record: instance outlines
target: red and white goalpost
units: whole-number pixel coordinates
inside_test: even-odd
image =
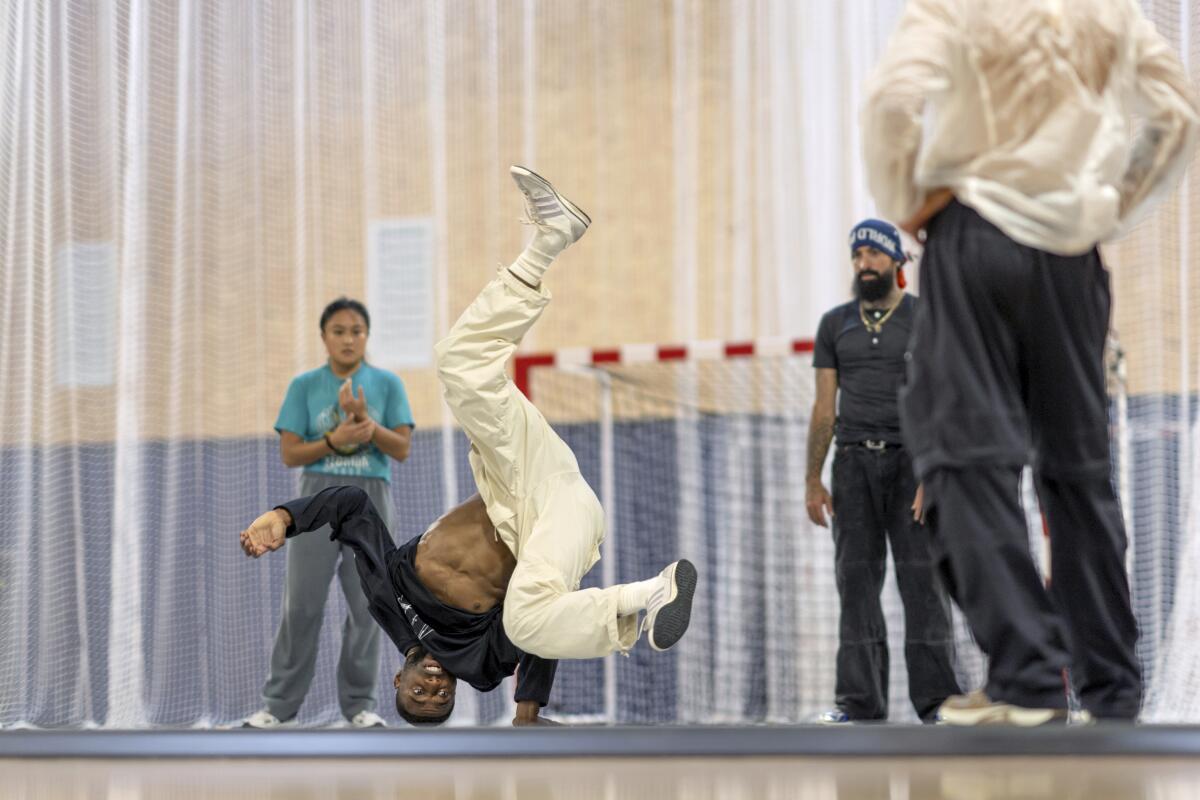
[[[790,354],[811,354],[814,342],[806,339],[761,339],[759,340],[729,343],[711,340],[699,341],[688,344],[661,345],[655,344],[634,344],[608,349],[567,348],[545,353],[519,354],[514,358],[514,381],[524,394],[530,396],[529,382],[531,370],[538,367],[556,367],[642,364],[723,359],[752,358],[756,356],[778,356]]]
[[[637,651],[631,659],[610,659],[603,672],[603,699],[587,710],[618,722],[672,720],[684,722],[805,721],[832,706],[838,615],[831,535],[808,520],[804,500],[807,432],[815,392],[811,341],[774,339],[749,342],[701,342],[673,345],[631,345],[610,349],[574,349],[519,355],[515,360],[515,382],[575,449],[583,471],[605,506],[609,533],[601,565],[588,581],[604,585],[646,577],[680,555],[696,562],[702,578],[692,626],[669,663]],[[892,720],[916,720],[907,698],[902,610],[890,567],[883,599],[891,652]],[[979,685],[983,661],[959,619],[957,627],[963,684]],[[584,696],[597,674],[565,663],[560,669],[566,695]],[[672,673],[670,682],[660,678],[664,667]]]

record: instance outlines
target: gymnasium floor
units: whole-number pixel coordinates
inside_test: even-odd
[[[803,798],[807,800],[1054,798],[1192,800],[1200,795],[1200,728],[1127,726],[1048,730],[922,728],[915,726],[879,726],[833,729],[807,726],[730,728],[688,727],[492,729],[256,732],[230,731],[47,732],[13,731],[0,733],[0,798],[78,799],[198,798],[374,798],[417,797],[427,800],[509,800],[513,798],[611,798],[680,799]]]
[[[283,760],[203,761],[141,760],[119,761],[87,760],[0,762],[4,775],[0,797],[75,800],[103,798],[277,798],[374,798],[417,797],[427,800],[500,800],[534,798],[577,800],[623,798],[652,800],[716,798],[723,800],[794,797],[815,800],[958,798],[965,800],[1087,798],[1091,800],[1130,798],[1194,800],[1200,793],[1200,764],[1184,759],[989,758],[938,759],[926,757],[912,760],[864,758],[824,759],[779,757],[738,759],[652,759],[456,760],[414,761],[330,759],[299,764]]]

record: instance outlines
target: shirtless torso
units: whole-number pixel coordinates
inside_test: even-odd
[[[441,602],[472,613],[484,613],[502,602],[517,560],[504,543],[498,540],[482,499],[476,494],[437,519],[422,536],[414,558],[415,569],[423,585]]]

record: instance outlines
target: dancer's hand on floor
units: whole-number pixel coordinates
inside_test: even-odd
[[[516,711],[512,723],[514,727],[535,726],[561,726],[561,723],[540,716],[540,705],[535,701],[521,701],[516,704]]]

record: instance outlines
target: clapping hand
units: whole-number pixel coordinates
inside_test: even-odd
[[[375,422],[368,417],[360,421],[356,421],[354,417],[348,415],[329,435],[331,440],[340,452],[352,446],[356,447],[372,440],[375,430]]]
[[[357,399],[354,395],[351,379],[346,379],[340,387],[338,397],[339,405],[347,417],[357,422],[362,422],[368,419],[367,405],[364,387],[360,386]]]
[[[358,446],[371,441],[375,433],[375,423],[370,417],[367,411],[367,403],[364,388],[360,386],[357,399],[353,394],[352,381],[348,378],[342,384],[338,393],[338,402],[345,418],[330,434],[330,439],[341,454],[346,454],[348,449],[351,453]]]

